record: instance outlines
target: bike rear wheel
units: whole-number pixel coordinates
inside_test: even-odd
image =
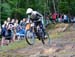
[[[50,36],[48,32],[46,32],[47,37],[44,39],[44,41],[46,45],[50,45]]]
[[[48,32],[46,32],[46,36],[45,38],[44,33],[40,34],[42,35],[41,40],[43,44],[50,45],[50,36]]]

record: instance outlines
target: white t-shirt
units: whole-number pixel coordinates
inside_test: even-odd
[[[67,15],[64,15],[64,20],[68,19],[67,18]]]

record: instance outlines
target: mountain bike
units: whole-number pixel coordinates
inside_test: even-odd
[[[45,30],[45,32],[47,36],[48,37],[45,37],[43,29],[38,25],[36,28],[34,24],[33,26],[33,23],[28,23],[26,26],[27,30],[26,28],[26,41],[29,45],[33,45],[35,43],[35,39],[39,39],[43,44],[50,44],[50,37],[49,33]]]

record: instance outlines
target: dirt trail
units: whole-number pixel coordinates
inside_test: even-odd
[[[23,57],[75,57],[75,31],[71,31],[73,32],[64,32],[62,37],[52,40],[51,39],[51,43],[49,47],[47,46],[42,45],[42,43],[39,43],[32,46],[28,46],[27,48],[19,49],[21,50],[17,50],[13,53],[21,54],[25,56]]]
[[[63,32],[61,37],[55,39],[51,39],[51,41],[50,46],[46,46],[41,43],[42,42],[38,43],[34,43],[36,44],[32,46],[26,46],[28,47],[18,50],[16,50],[10,53],[15,54],[19,54],[24,55],[21,57],[75,57],[75,29],[74,31],[75,27],[75,23],[72,28],[74,29],[69,31]]]

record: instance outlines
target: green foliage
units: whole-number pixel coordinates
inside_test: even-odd
[[[61,2],[58,2],[58,6],[59,10],[60,13],[64,13],[68,14],[69,13],[71,15],[75,15],[74,11],[75,13],[75,6],[74,8],[75,4],[75,0],[60,0],[62,1],[58,0]]]
[[[39,11],[40,13],[45,14],[47,11],[47,13],[50,12],[54,12],[54,11],[53,7],[54,9],[53,2],[52,3],[53,0],[3,0],[2,1],[1,5],[0,3],[1,11],[1,19],[3,20],[7,18],[9,16],[13,18],[17,18],[20,19],[24,17],[26,17],[26,9],[30,7],[34,9],[35,10]],[[55,5],[57,12],[62,13],[66,13],[67,14],[68,13],[72,15],[75,15],[74,11],[75,13],[75,6],[74,8],[75,4],[75,0],[54,0],[55,3]]]
[[[21,18],[26,17],[26,9],[30,7],[33,8],[33,9],[38,11],[44,14],[44,12],[48,11],[48,8],[46,7],[48,7],[46,3],[46,0],[5,0],[7,1],[3,1],[1,5],[2,11],[1,12],[2,20],[7,18],[9,16],[15,18]]]
[[[61,13],[68,13],[69,7],[67,2],[60,2],[58,6],[60,10],[58,11]]]
[[[9,4],[7,3],[3,3],[1,4],[2,10],[1,15],[4,20],[7,16],[11,16],[12,11]]]
[[[2,51],[6,51],[19,49],[24,48],[27,46],[27,42],[26,44],[25,40],[21,40],[23,41],[17,41],[13,43],[11,43],[7,46],[1,46],[0,49]]]

